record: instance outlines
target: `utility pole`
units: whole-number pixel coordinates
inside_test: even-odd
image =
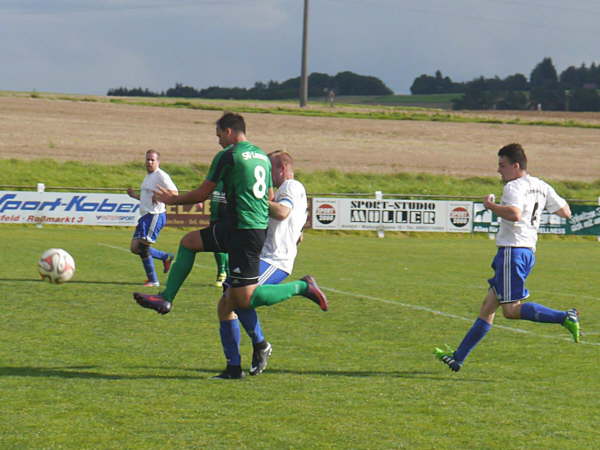
[[[308,29],[308,18],[309,0],[304,0],[304,11],[303,28],[302,51],[301,66],[300,89],[299,98],[300,96],[300,101],[299,106],[303,107],[307,105],[308,88],[307,65],[307,51]]]

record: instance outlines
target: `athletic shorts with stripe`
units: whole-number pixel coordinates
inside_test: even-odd
[[[206,228],[199,230],[204,247],[204,251],[211,252],[221,252],[228,253],[229,257],[229,276],[231,279],[231,287],[241,287],[254,284],[257,284],[259,275],[259,265],[260,261],[259,257],[266,237],[266,229],[238,229],[232,228],[223,223],[217,222]]]
[[[535,261],[535,255],[531,248],[517,247],[499,247],[491,265],[494,271],[494,277],[488,280],[489,285],[495,292],[499,303],[509,303],[519,301],[529,297],[529,292],[525,285],[525,280],[533,268]]]
[[[138,221],[133,237],[135,239],[140,239],[149,243],[155,243],[161,230],[166,223],[166,213],[154,214],[149,213],[142,216]]]
[[[261,259],[259,266],[259,272],[258,285],[268,285],[279,284],[289,276],[289,274],[273,265],[272,265]],[[230,281],[229,277],[223,284],[223,290],[225,291],[230,285]]]

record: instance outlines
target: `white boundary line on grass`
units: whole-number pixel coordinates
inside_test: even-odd
[[[473,322],[476,318],[468,318],[448,313],[417,305],[410,304],[394,300],[381,298],[363,294],[358,294],[340,290],[333,288],[322,286],[321,287],[325,290],[341,295],[377,301],[383,303],[395,305],[410,309],[428,312],[436,315],[468,322]],[[547,339],[572,341],[572,339],[564,337],[539,334],[523,329],[517,328],[494,324],[494,328],[498,328],[512,332],[526,334]],[[580,341],[581,344],[600,346],[600,342],[590,342]]]
[[[110,248],[129,253],[130,251],[131,250],[122,247],[116,246],[109,244],[98,242],[98,245]],[[202,268],[210,268],[210,266],[199,264],[195,262],[194,266]]]
[[[428,312],[437,315],[468,322],[473,322],[475,318],[468,318],[448,313],[417,305],[410,304],[394,300],[380,298],[368,295],[360,294],[338,290],[338,289],[322,286],[323,289],[337,294],[377,301],[388,304],[391,304],[404,307],[410,309]],[[494,327],[517,333],[527,334],[548,339],[564,340],[571,341],[571,339],[557,336],[545,335],[534,333],[527,330],[499,325],[494,324]],[[104,243],[98,243],[98,245],[126,252],[130,251],[125,248]],[[600,346],[600,343],[592,343],[583,341],[580,343],[588,345]],[[205,268],[209,268],[209,266],[194,263],[194,266]]]

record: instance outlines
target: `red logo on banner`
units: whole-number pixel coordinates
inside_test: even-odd
[[[322,224],[328,224],[332,223],[335,219],[336,215],[336,210],[332,205],[328,204],[322,204],[317,208],[316,213],[316,217],[318,221]]]

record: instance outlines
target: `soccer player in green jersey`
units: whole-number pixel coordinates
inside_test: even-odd
[[[226,199],[225,194],[223,191],[223,185],[221,181],[212,193],[211,195],[210,208],[211,215],[210,220],[210,224],[212,225],[224,219],[226,207]],[[215,284],[216,287],[222,287],[227,277],[228,261],[228,254],[223,252],[214,252],[214,255],[217,268],[217,274]]]
[[[226,219],[201,230],[188,233],[181,240],[176,259],[171,268],[165,290],[156,295],[133,293],[134,299],[143,307],[153,309],[163,315],[171,310],[174,298],[193,266],[196,252],[225,252],[229,254],[229,271],[231,283],[219,302],[218,309],[221,339],[227,360],[227,368],[214,378],[229,379],[239,379],[245,375],[241,368],[241,358],[239,354],[240,330],[235,308],[252,308],[279,303],[295,295],[301,295],[316,303],[324,311],[328,309],[327,296],[320,290],[313,277],[307,275],[299,280],[283,284],[258,286],[259,256],[266,236],[269,214],[269,203],[273,196],[270,160],[262,150],[247,140],[245,122],[241,115],[226,112],[216,123],[216,133],[223,150],[214,157],[207,176],[199,188],[179,196],[160,188],[155,191],[155,198],[167,204],[192,204],[205,201],[222,181],[227,201]]]

